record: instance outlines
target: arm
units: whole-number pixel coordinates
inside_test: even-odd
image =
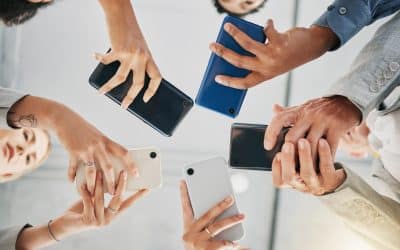
[[[158,89],[162,78],[159,70],[153,59],[144,37],[141,31],[131,4],[130,0],[99,0],[104,12],[108,28],[111,45],[111,51],[105,55],[97,53],[95,58],[105,65],[118,60],[121,64],[116,74],[98,90],[103,94],[123,83],[128,76],[130,71],[134,71],[132,86],[128,92],[121,105],[126,109],[134,100],[144,86],[145,73],[150,77],[149,85],[143,97],[143,102],[148,102]]]
[[[15,245],[15,250],[27,250],[40,249],[54,244],[58,241],[62,240],[70,236],[81,232],[106,226],[110,224],[114,219],[133,204],[137,200],[146,194],[148,190],[141,190],[125,199],[121,198],[126,189],[127,173],[123,171],[118,179],[117,191],[106,207],[104,201],[102,179],[102,173],[97,172],[96,187],[92,196],[84,185],[80,189],[82,200],[73,205],[66,213],[50,223],[35,227],[27,228],[20,233]]]
[[[132,175],[136,175],[136,169],[128,152],[125,148],[109,139],[93,126],[67,107],[54,101],[43,98],[32,96],[25,96],[12,105],[8,112],[7,121],[11,127],[35,127],[52,131],[56,134],[69,153],[70,157],[70,165],[68,173],[70,181],[74,180],[78,166],[83,165],[88,166],[96,164],[103,170],[110,192],[113,193],[115,189],[115,180],[114,171],[111,162],[111,157],[119,157],[123,160],[125,167]]]
[[[318,145],[319,166],[316,166],[312,158],[310,145],[306,139],[300,139],[297,145],[297,151],[292,143],[285,143],[282,152],[274,159],[272,172],[274,185],[278,187],[290,186],[302,192],[313,194],[323,201],[336,213],[349,223],[354,228],[363,235],[384,246],[395,249],[400,245],[400,204],[377,193],[360,178],[347,169],[343,169],[340,164],[334,164],[330,147],[326,140],[320,139]],[[298,160],[300,167],[298,171],[295,169],[296,165],[296,155],[298,155]],[[319,168],[319,172],[315,171]]]
[[[336,214],[340,216],[346,223],[358,232],[370,239],[388,248],[394,249],[400,245],[400,216],[400,204],[389,198],[379,194],[374,190],[363,180],[349,169],[345,168],[347,178],[344,183],[337,188],[333,193],[321,196],[319,199],[326,205]]]

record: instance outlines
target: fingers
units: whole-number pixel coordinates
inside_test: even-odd
[[[114,194],[115,190],[115,181],[114,168],[112,165],[108,155],[104,148],[99,148],[95,156],[99,165],[103,172],[104,176],[104,178],[106,181],[108,192],[112,195]]]
[[[68,170],[68,180],[71,182],[73,182],[75,178],[76,174],[76,172],[78,168],[79,161],[75,157],[71,156]]]
[[[134,194],[130,196],[125,200],[122,203],[119,210],[120,213],[127,209],[128,208],[137,200],[141,198],[149,192],[149,189],[144,189],[140,190]]]
[[[273,183],[275,187],[281,187],[283,186],[282,175],[281,157],[281,153],[279,153],[274,157],[272,165],[272,177]]]
[[[265,44],[259,42],[254,40],[231,23],[226,23],[224,26],[224,30],[233,37],[234,40],[245,50],[250,52],[255,55],[263,51]]]
[[[327,132],[326,139],[329,145],[330,145],[330,150],[333,157],[336,153],[339,143],[340,139],[340,135],[335,131],[335,128],[332,128]]]
[[[254,57],[241,55],[228,48],[227,48],[220,44],[216,43],[212,43],[210,46],[211,51],[215,53],[217,55],[233,65],[239,68],[246,69],[250,71],[252,71],[257,68],[258,68],[257,59]]]
[[[273,111],[276,116],[279,112],[280,113],[282,112],[286,109],[284,107],[278,104],[274,104],[273,107]]]
[[[104,200],[103,183],[102,172],[98,170],[97,174],[95,192],[94,199],[95,207],[94,205],[95,216],[97,221],[97,225],[103,225],[104,223]]]
[[[121,63],[115,75],[110,79],[99,89],[99,93],[102,94],[104,94],[108,92],[124,82],[129,74],[130,70],[130,65],[129,63],[121,62]]]
[[[239,214],[229,217],[225,218],[213,223],[207,227],[209,231],[212,235],[213,236],[217,235],[223,231],[234,226],[235,225],[240,223],[245,219],[245,215],[243,214]],[[205,237],[209,238],[210,234],[209,236],[207,232],[204,233],[208,235]]]
[[[95,221],[94,209],[91,196],[85,185],[84,184],[80,186],[79,191],[80,194],[82,198],[83,208],[83,215],[84,221],[88,222],[92,222]]]
[[[314,122],[308,130],[307,135],[307,140],[310,144],[311,148],[312,157],[315,164],[314,163],[315,168],[316,166],[318,151],[318,143],[321,137],[322,138],[324,135],[324,129],[325,129],[322,124],[318,122]]]
[[[119,211],[121,206],[123,193],[126,191],[127,181],[127,172],[125,171],[121,171],[120,175],[119,175],[117,188],[115,194],[109,203],[106,213],[107,222],[109,222]]]
[[[333,164],[333,160],[329,145],[327,141],[323,139],[320,139],[318,144],[319,164],[320,172],[323,178],[328,178],[334,175],[335,169]]]
[[[114,142],[110,140],[111,141],[107,144],[107,148],[109,152],[121,160],[124,165],[125,170],[127,171],[129,175],[137,177],[139,176],[139,172],[137,167],[135,165],[134,161],[132,157],[129,153],[127,149],[117,143]]]
[[[118,181],[117,190],[116,188],[115,196],[120,196],[126,191],[127,183],[127,172],[125,171],[121,171]]]
[[[296,144],[300,138],[306,137],[305,136],[309,130],[310,126],[309,122],[303,119],[304,120],[297,121],[294,125],[294,126],[290,128],[285,137],[285,142],[290,142],[294,144]]]
[[[295,148],[293,144],[288,142],[283,145],[281,155],[281,163],[282,179],[284,183],[294,186],[295,185],[296,176],[296,172],[295,168],[296,164],[295,157]]]
[[[128,92],[126,96],[123,100],[121,105],[123,109],[127,109],[136,98],[144,86],[145,80],[146,66],[146,62],[147,58],[142,54],[139,53],[135,58],[134,61],[135,59],[134,65],[135,65],[133,77],[133,83]]]
[[[103,54],[99,53],[95,53],[95,56],[96,60],[97,60],[103,64],[107,64],[106,65],[118,60],[118,57],[116,53],[110,52],[111,53]]]
[[[183,223],[184,231],[186,232],[192,223],[194,219],[193,209],[192,208],[186,183],[182,180],[180,183],[180,187],[181,201],[183,217]]]
[[[289,126],[289,124],[294,124],[297,118],[297,115],[295,111],[291,111],[287,112],[281,113],[273,117],[273,118],[270,124],[267,128],[265,133],[264,142],[264,146],[266,150],[270,150],[273,149],[276,143],[278,137],[283,127]]]
[[[193,227],[194,231],[200,231],[206,227],[208,225],[218,216],[223,213],[223,212],[234,204],[234,200],[232,196],[229,196],[220,202],[203,215],[195,222]]]
[[[300,166],[300,176],[305,183],[308,188],[310,188],[311,192],[315,194],[315,193],[319,193],[323,190],[319,182],[319,180],[315,170],[311,153],[311,148],[309,142],[305,139],[300,139],[298,143],[299,158]]]
[[[92,165],[85,168],[85,172],[86,178],[87,188],[90,194],[93,195],[94,193],[96,181],[96,167]]]
[[[225,86],[237,89],[246,89],[250,88],[267,79],[265,79],[262,75],[255,72],[251,72],[251,73],[247,75],[248,76],[242,78],[238,77],[232,77],[224,75],[217,75],[215,79],[216,82],[224,86]]]
[[[143,101],[146,103],[154,96],[160,85],[162,80],[162,77],[160,72],[157,66],[154,62],[153,60],[150,60],[147,65],[147,72],[150,78],[150,81],[147,89],[145,93],[144,92]]]
[[[269,42],[273,43],[277,42],[281,42],[282,38],[281,39],[281,34],[276,30],[274,25],[273,20],[269,19],[267,22],[266,26],[264,30],[264,31]]]

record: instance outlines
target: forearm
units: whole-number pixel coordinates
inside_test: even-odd
[[[400,235],[400,204],[378,193],[369,186],[365,181],[348,169],[346,169],[346,173],[347,177],[345,182],[333,193],[326,195],[320,197],[320,200],[358,232],[388,248],[400,245],[400,238],[397,236]]]
[[[121,26],[121,22],[128,24],[129,27],[133,29],[133,31],[139,38],[144,39],[133,8],[130,0],[115,0],[111,1],[107,0],[98,0],[103,9],[106,19],[108,27],[109,27],[110,37],[114,37],[113,36],[112,32],[117,32],[115,28],[110,27],[117,27]]]

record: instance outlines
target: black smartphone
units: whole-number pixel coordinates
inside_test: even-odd
[[[145,85],[133,102],[128,108],[128,111],[152,127],[165,136],[171,136],[178,125],[193,107],[193,101],[191,98],[164,79],[162,79],[161,83],[155,95],[154,95],[147,104],[143,100],[143,96],[149,84],[150,78],[146,74],[145,81]],[[120,61],[116,61],[107,65],[99,64],[89,78],[89,82],[94,88],[98,89],[104,85],[117,71],[120,65]],[[110,98],[115,102],[120,104],[130,88],[132,84],[132,78],[133,72],[131,71],[124,83],[116,87],[106,94]]]
[[[282,129],[275,146],[272,150],[268,151],[264,149],[264,136],[267,126],[268,125],[239,123],[234,123],[231,127],[230,152],[229,161],[231,168],[238,169],[252,170],[271,171],[272,169],[272,162],[276,154],[281,151],[286,133],[288,132],[289,128]]]

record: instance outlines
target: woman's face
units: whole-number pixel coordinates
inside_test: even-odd
[[[246,14],[259,7],[265,0],[218,0],[220,5],[226,10],[232,13],[239,14]]]
[[[50,146],[48,134],[40,129],[22,128],[24,129],[0,129],[0,176],[4,178],[16,176],[23,174],[27,170],[37,167],[40,162],[46,157]]]

